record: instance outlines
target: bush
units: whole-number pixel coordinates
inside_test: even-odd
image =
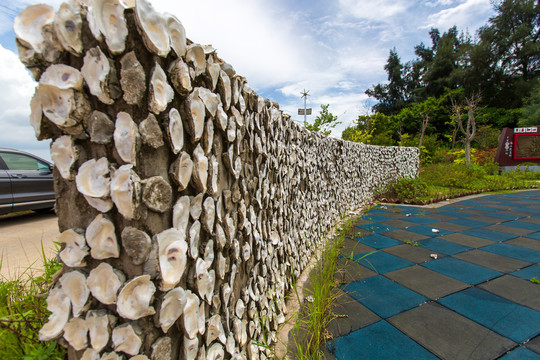
[[[50,342],[40,342],[38,338],[38,331],[48,319],[49,313],[46,308],[45,296],[52,281],[53,274],[62,267],[56,259],[47,260],[44,256],[44,269],[36,272],[31,267],[14,280],[0,279],[0,359],[27,359],[60,360],[65,358],[65,350],[58,345],[56,341]]]
[[[428,187],[425,182],[418,178],[409,179],[407,178],[403,178],[398,181],[389,184],[385,187],[377,194],[377,198],[396,199],[412,199],[425,196],[428,194]]]

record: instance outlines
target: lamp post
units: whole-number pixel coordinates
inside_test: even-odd
[[[306,108],[307,95],[308,97],[309,95],[309,91],[310,90],[306,91],[305,88],[303,92],[301,92],[302,96],[303,99],[304,97],[304,107],[303,109],[299,108],[298,111],[298,115],[304,115],[304,124],[308,123],[307,122],[307,118],[306,117],[307,115],[311,115],[312,111],[312,109],[310,108]]]

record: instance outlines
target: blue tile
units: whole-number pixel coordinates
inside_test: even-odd
[[[448,255],[452,255],[466,251],[471,250],[472,248],[465,246],[446,241],[441,239],[435,238],[428,239],[419,241],[422,246],[432,251]]]
[[[490,230],[478,228],[479,229],[472,229],[464,231],[462,233],[467,235],[474,236],[493,241],[499,241],[499,242],[507,240],[518,237],[515,235],[507,234]]]
[[[441,211],[443,212],[439,212],[439,214],[459,218],[466,218],[472,216],[477,216],[475,215],[474,215],[457,211]]]
[[[419,215],[425,213],[425,211],[416,209],[411,207],[401,206],[397,206],[396,209],[400,211],[403,214]]]
[[[540,251],[537,251],[525,248],[504,243],[496,243],[480,248],[481,250],[486,251],[500,255],[505,256],[524,261],[534,263],[540,262]]]
[[[529,207],[520,207],[516,209],[516,210],[529,213],[536,214],[540,214],[540,209]]]
[[[376,207],[368,211],[368,214],[379,214],[388,213],[389,211],[380,207]]]
[[[469,209],[477,211],[488,212],[494,212],[499,210],[501,209],[489,207],[489,205],[487,206],[473,206],[469,208]]]
[[[436,237],[444,235],[452,234],[452,232],[447,230],[441,229],[436,229],[440,231],[439,232],[435,232],[431,231],[435,228],[432,227],[420,225],[420,226],[407,227],[407,231],[411,231],[419,234],[432,237]]]
[[[438,359],[432,354],[391,325],[382,319],[378,322],[353,332],[345,336],[327,342],[327,348],[335,355],[336,359],[350,360],[371,359],[387,360],[402,359],[416,359],[423,360]]]
[[[528,234],[526,237],[538,240],[540,240],[540,232],[535,232],[537,233]]]
[[[461,219],[451,220],[447,222],[451,223],[465,226],[472,227],[482,227],[491,225],[492,224],[480,221],[468,219],[463,219],[464,218]]]
[[[424,217],[416,216],[413,216],[409,217],[405,220],[416,224],[429,224],[437,222],[439,222],[439,220],[435,220]]]
[[[365,215],[361,217],[361,219],[374,222],[375,223],[380,222],[384,222],[393,219],[384,216],[382,215],[368,213],[368,214]]]
[[[490,279],[503,275],[502,273],[477,265],[464,261],[450,257],[446,257],[440,259],[428,262],[420,265],[429,269],[461,281],[471,285],[475,285]]]
[[[402,244],[402,242],[382,235],[376,234],[355,238],[355,240],[359,242],[372,247],[376,249],[381,249]]]
[[[540,333],[540,312],[527,308],[478,288],[473,287],[438,300],[439,303],[480,324],[518,343],[521,343],[536,336]]]
[[[499,212],[489,213],[489,217],[497,218],[505,220],[516,220],[522,218],[522,216],[518,216],[518,215],[502,213]]]
[[[531,230],[540,230],[540,225],[526,222],[518,221],[507,221],[509,222],[504,222],[503,225],[508,226]]]
[[[406,288],[391,280],[381,275],[376,276],[342,286],[342,289],[352,297],[368,308],[382,318],[387,318],[416,307],[428,301],[425,297],[411,290]]]
[[[522,346],[521,346],[516,349],[510,352],[504,356],[498,359],[503,360],[540,360],[540,355]]]
[[[362,253],[354,255],[353,259],[361,265],[365,267],[373,270],[381,274],[414,265],[414,263],[408,261],[382,251],[379,251],[371,253]]]
[[[509,275],[511,275],[524,279],[530,280],[531,278],[535,277],[540,280],[540,264],[536,264],[536,265],[529,266],[523,269],[514,272]]]
[[[397,230],[398,229],[391,226],[375,223],[371,223],[369,224],[355,225],[359,228],[376,233],[382,233],[390,231]]]

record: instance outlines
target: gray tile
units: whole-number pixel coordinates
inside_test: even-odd
[[[492,253],[476,249],[454,255],[455,258],[488,268],[497,271],[504,273],[509,273],[530,265],[530,263],[523,261]]]
[[[381,318],[371,311],[366,307],[339,288],[338,288],[334,294],[337,297],[333,307],[333,312],[336,316],[329,324],[327,329],[334,338],[346,335],[350,333],[380,320]]]
[[[431,219],[443,222],[457,219],[456,217],[440,214],[430,214],[432,213],[426,215],[426,216]]]
[[[383,216],[393,219],[401,219],[406,217],[405,213],[401,212],[400,213],[396,212],[391,212],[387,213],[384,213]]]
[[[416,233],[401,229],[397,229],[399,230],[388,231],[390,232],[385,232],[384,235],[391,238],[402,241],[406,241],[409,240],[414,242],[417,241],[423,240],[429,238],[429,237]]]
[[[466,214],[477,215],[483,215],[488,213],[487,211],[483,211],[470,209],[463,209],[459,211]]]
[[[436,300],[445,296],[469,287],[469,285],[457,280],[420,266],[414,266],[384,274],[385,276],[408,288],[433,300]]]
[[[434,223],[429,225],[433,227],[433,228],[446,230],[454,232],[460,232],[472,229],[472,227],[462,225],[458,224],[443,222],[438,222],[440,223]]]
[[[525,345],[527,348],[539,354],[540,354],[540,336],[537,336],[537,337],[531,340],[527,343]]]
[[[351,255],[351,253],[354,254],[368,252],[375,250],[375,249],[369,246],[352,239],[346,239],[345,238],[344,245],[339,253],[346,257]]]
[[[480,247],[489,245],[495,243],[489,240],[477,237],[459,233],[455,233],[441,236],[440,239],[452,242],[457,244],[474,248],[478,248]]]
[[[392,220],[391,220],[383,222],[382,224],[390,226],[397,228],[404,229],[408,227],[417,226],[418,224],[402,220],[396,219]]]
[[[420,246],[414,246],[406,244],[402,244],[394,247],[386,248],[383,250],[386,252],[404,259],[418,264],[426,262],[433,260],[430,256],[433,252]],[[441,258],[446,256],[442,254],[438,254],[438,257]]]
[[[525,237],[519,237],[521,238],[517,238],[506,241],[505,243],[530,249],[538,251],[540,251],[540,241],[538,240]]]
[[[345,258],[341,257],[337,259],[337,263],[338,269],[334,277],[338,283],[342,284],[346,284],[357,281],[363,280],[363,279],[377,275],[377,273],[373,271],[362,266],[356,262]]]
[[[489,214],[486,214],[486,216],[476,216],[469,218],[472,220],[484,222],[488,223],[495,224],[501,223],[506,221],[508,221],[500,218],[490,217],[489,218]]]
[[[507,234],[519,236],[523,236],[536,232],[535,230],[525,229],[512,226],[506,226],[502,224],[496,224],[498,225],[493,225],[484,227],[483,229],[499,232]]]
[[[480,285],[479,287],[501,297],[505,298],[516,303],[526,306],[537,311],[540,311],[540,286],[529,281],[509,275],[506,275]]]
[[[388,319],[389,322],[401,331],[442,359],[476,359],[481,360],[497,358],[518,344],[510,340],[436,303],[431,302]]]
[[[537,218],[532,217],[528,218],[523,218],[518,221],[526,222],[534,224],[536,224],[540,225],[540,218]]]

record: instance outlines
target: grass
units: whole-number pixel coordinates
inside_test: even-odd
[[[469,168],[462,164],[446,163],[424,165],[420,170],[419,177],[412,179],[402,179],[376,191],[377,200],[387,202],[419,204],[426,204],[452,198],[485,192],[496,192],[521,189],[538,188],[540,184],[540,173],[517,170],[512,172],[498,174],[497,166],[492,163],[481,165],[475,164]]]
[[[65,350],[58,345],[56,341],[50,342],[40,342],[38,338],[38,331],[48,319],[49,313],[46,309],[46,294],[56,272],[61,268],[61,264],[55,259],[47,259],[42,244],[43,269],[37,270],[30,267],[17,276],[15,280],[10,280],[4,277],[0,278],[0,359],[27,359],[52,360],[65,358]],[[0,260],[0,269],[2,264]]]
[[[530,280],[530,282],[537,284],[540,284],[540,280],[536,277],[532,277]]]

